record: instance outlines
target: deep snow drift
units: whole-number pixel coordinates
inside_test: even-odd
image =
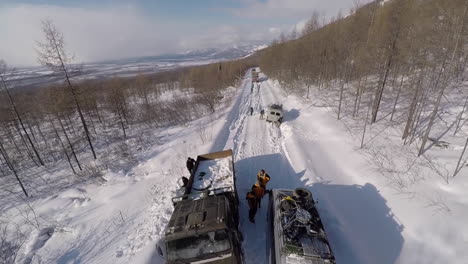
[[[231,105],[220,109],[212,116],[204,117],[184,127],[175,127],[153,132],[160,138],[159,143],[137,154],[139,163],[129,171],[108,169],[105,173],[106,183],[87,183],[63,190],[52,190],[21,206],[9,206],[8,194],[2,195],[2,219],[22,224],[33,219],[31,207],[41,222],[20,250],[19,263],[164,263],[156,251],[156,244],[163,233],[172,211],[171,197],[176,196],[179,188],[177,181],[182,176],[189,176],[184,164],[187,157],[232,148],[240,198],[240,228],[244,236],[243,247],[247,263],[266,263],[266,205],[257,212],[255,225],[249,222],[245,194],[255,182],[258,170],[265,169],[272,178],[267,188],[288,188],[305,187],[312,191],[318,203],[319,210],[338,263],[352,264],[433,263],[467,263],[468,255],[468,210],[468,173],[466,168],[448,184],[436,175],[426,174],[424,180],[411,190],[414,195],[396,192],[382,175],[370,156],[370,149],[359,150],[359,140],[352,136],[343,122],[336,120],[332,111],[317,98],[312,101],[283,93],[277,82],[268,79],[252,90],[249,72],[238,89],[228,91],[236,95]],[[285,121],[279,128],[260,119],[259,112],[271,103],[283,103]],[[390,137],[379,139],[386,143],[378,146],[391,152],[401,149],[399,141]],[[43,176],[48,179],[61,176],[58,173]],[[440,150],[446,157],[449,151],[460,151],[455,149]],[[249,112],[251,106],[255,110],[252,116]],[[441,206],[449,210],[435,210]]]

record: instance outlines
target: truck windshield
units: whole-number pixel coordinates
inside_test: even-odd
[[[199,235],[176,240],[168,241],[167,246],[168,259],[173,261],[176,260],[189,259],[199,257],[208,254],[218,253],[222,252],[231,248],[228,233],[224,230],[218,230]]]

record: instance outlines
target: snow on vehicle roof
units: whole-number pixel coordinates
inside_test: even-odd
[[[232,164],[232,157],[227,157],[211,160],[203,160],[199,162],[197,169],[195,173],[193,182],[192,189],[200,191],[209,189],[213,189],[231,186],[235,185],[234,184]]]

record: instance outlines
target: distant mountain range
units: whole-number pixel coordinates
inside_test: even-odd
[[[156,56],[148,56],[136,58],[130,58],[111,61],[108,62],[129,63],[147,62],[162,61],[185,61],[208,60],[228,60],[240,58],[245,57],[252,54],[256,51],[267,47],[267,45],[235,45],[224,48],[210,48],[187,51],[182,53],[160,55]]]
[[[100,79],[118,76],[125,77],[140,74],[154,73],[166,70],[189,66],[206,64],[221,61],[229,60],[246,57],[261,49],[266,48],[266,45],[241,45],[237,46],[231,46],[224,48],[211,48],[189,51],[182,53],[140,57],[136,58],[130,58],[91,63],[86,63],[79,65],[80,70],[78,74],[73,74],[75,79]],[[15,74],[14,81],[9,85],[23,87],[33,87],[49,83],[54,83],[63,81],[61,74],[54,73],[45,67],[31,67],[18,69]]]

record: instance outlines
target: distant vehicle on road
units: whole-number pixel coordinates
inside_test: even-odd
[[[257,82],[259,78],[259,72],[255,70],[257,69],[253,68],[251,72],[252,80],[252,82]]]

